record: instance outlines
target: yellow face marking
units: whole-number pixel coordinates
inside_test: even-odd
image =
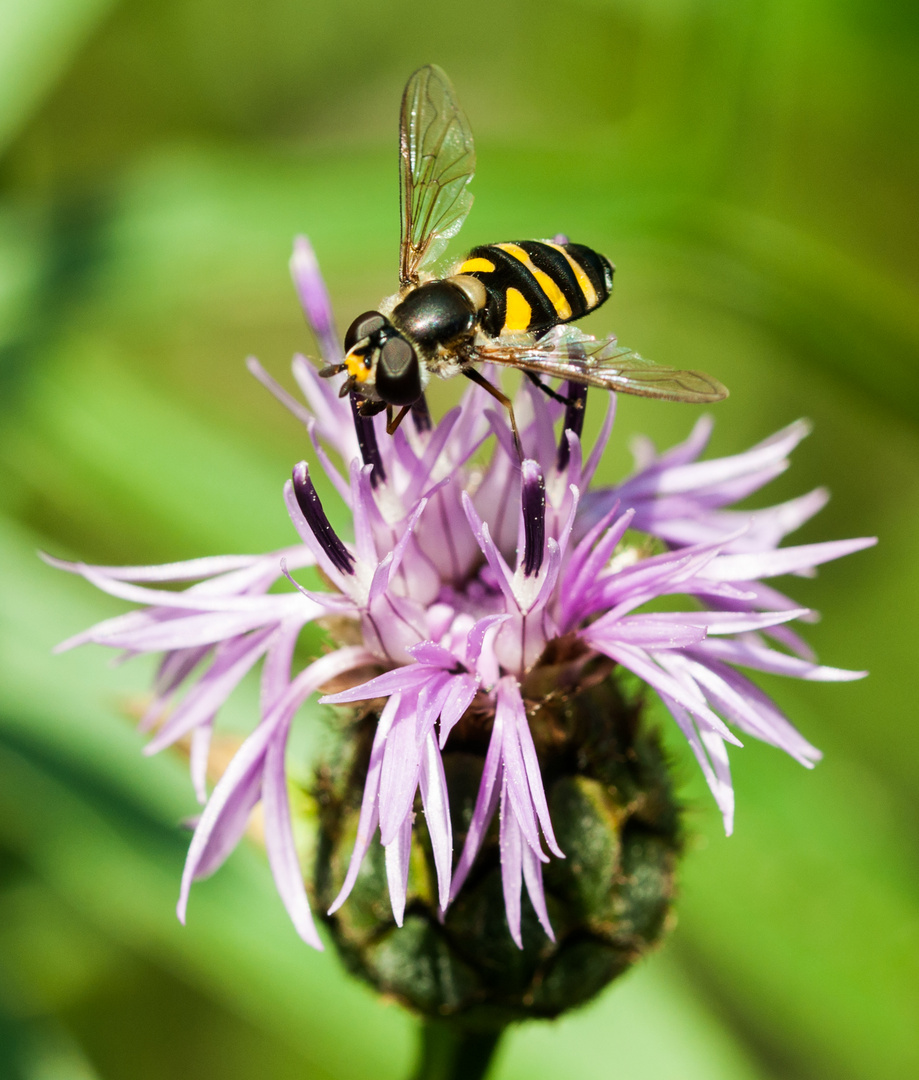
[[[578,283],[583,293],[589,309],[593,309],[598,304],[598,295],[592,283],[583,269],[561,245],[550,243],[546,246],[551,247],[562,254],[566,259],[574,272]]]
[[[572,312],[569,303],[556,283],[543,271],[535,267],[526,251],[517,245],[510,243],[502,243],[497,246],[518,260],[532,273],[540,287],[554,307],[560,319],[565,320],[571,318]]]
[[[481,257],[477,257],[465,261],[460,267],[458,273],[485,272],[494,272],[495,268],[495,264],[489,260]]]
[[[519,290],[510,287],[506,292],[506,318],[501,333],[525,331],[529,326],[532,315],[532,309]]]
[[[358,382],[363,382],[367,380],[372,371],[372,364],[369,354],[351,352],[345,358],[345,363],[348,373]]]

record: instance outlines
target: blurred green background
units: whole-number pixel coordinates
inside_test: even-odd
[[[844,0],[561,0],[553,5],[282,0],[0,0],[0,1076],[21,1080],[404,1078],[413,1053],[415,1021],[344,976],[332,954],[316,955],[294,936],[258,850],[245,848],[193,893],[187,930],[172,915],[187,837],[177,824],[195,809],[182,761],[146,758],[125,712],[148,684],[149,664],[113,669],[102,649],[50,658],[54,642],[124,607],[39,563],[36,548],[97,562],[139,563],[280,546],[293,539],[279,492],[292,464],[308,453],[306,435],[244,372],[250,352],[286,383],[290,353],[311,348],[285,268],[294,232],[312,236],[343,323],[394,288],[398,231],[396,127],[400,89],[416,65],[437,61],[450,73],[477,133],[476,203],[455,253],[478,243],[565,232],[606,252],[618,266],[615,299],[589,322],[665,363],[710,370],[733,390],[718,408],[714,452],[735,452],[804,414],[816,430],[757,506],[828,484],[834,500],[795,540],[878,534],[883,543],[789,589],[826,616],[808,635],[826,663],[872,670],[865,682],[840,686],[769,681],[769,689],[827,758],[813,774],[756,742],[733,754],[738,799],[737,834],[728,841],[687,751],[673,738],[691,833],[675,933],[664,950],[586,1009],[558,1023],[514,1030],[502,1048],[496,1080],[568,1076],[630,1080],[892,1080],[919,1075],[918,729],[915,704],[919,431],[916,205],[919,17],[915,3]],[[664,446],[686,436],[696,409],[622,398],[604,478],[623,475],[629,437],[643,430]],[[252,725],[245,693],[228,723]],[[441,411],[458,391],[448,384],[434,401]]]

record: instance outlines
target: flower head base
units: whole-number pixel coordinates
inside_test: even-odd
[[[286,743],[295,712],[309,695],[335,685],[321,701],[345,709],[337,752],[321,770],[317,788],[322,829],[313,889],[353,967],[424,1011],[550,1015],[594,992],[653,942],[664,926],[678,841],[677,815],[660,752],[642,722],[643,686],[659,696],[693,749],[730,833],[734,804],[726,745],[741,743],[726,722],[811,766],[820,756],[739,667],[817,680],[857,679],[864,674],[820,666],[789,623],[812,616],[766,582],[777,574],[802,573],[875,542],[863,539],[778,548],[783,538],[820,509],[827,496],[820,490],[783,505],[751,512],[726,509],[776,476],[807,428],[798,423],[737,457],[699,462],[711,425],[701,420],[685,443],[662,455],[639,446],[636,472],[616,488],[589,488],[613,424],[614,398],[599,441],[586,461],[581,448],[584,388],[571,385],[564,408],[527,384],[514,404],[525,458],[521,465],[508,424],[477,387],[435,426],[423,407],[390,438],[378,418],[364,418],[300,357],[293,370],[309,408],[290,397],[252,360],[249,368],[306,425],[318,461],[353,516],[353,538],[334,530],[304,462],[295,467],[284,498],[301,543],[270,555],[206,559],[162,567],[109,568],[59,563],[142,609],[98,625],[60,647],[94,641],[128,651],[165,653],[144,727],[156,729],[150,752],[190,735],[194,788],[205,806],[191,844],[178,907],[183,920],[191,882],[217,868],[239,840],[255,803],[265,807],[265,847],[282,898],[303,938],[319,948],[293,838],[285,768]],[[213,722],[227,696],[261,659],[261,719],[208,797],[205,770]],[[312,250],[300,239],[291,265],[303,304],[327,364],[342,356]],[[293,668],[294,646],[305,624],[334,617],[338,647],[297,673]],[[307,591],[290,576],[308,565],[320,569],[329,589]],[[678,611],[652,611],[647,605],[676,595]],[[476,455],[491,434],[495,450],[484,466]],[[284,574],[297,588],[268,592]],[[159,583],[197,580],[178,593]],[[418,964],[444,978],[418,980]]]

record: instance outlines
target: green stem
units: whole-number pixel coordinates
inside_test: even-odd
[[[484,1080],[492,1061],[495,1050],[503,1031],[469,1031],[444,1021],[425,1020],[421,1029],[420,1057],[412,1080]]]

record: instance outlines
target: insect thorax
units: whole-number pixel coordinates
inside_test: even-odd
[[[438,353],[454,351],[470,340],[475,331],[478,319],[474,302],[460,286],[446,279],[429,282],[410,289],[393,308],[390,319],[397,330],[413,343],[422,358],[426,361],[434,359]]]

